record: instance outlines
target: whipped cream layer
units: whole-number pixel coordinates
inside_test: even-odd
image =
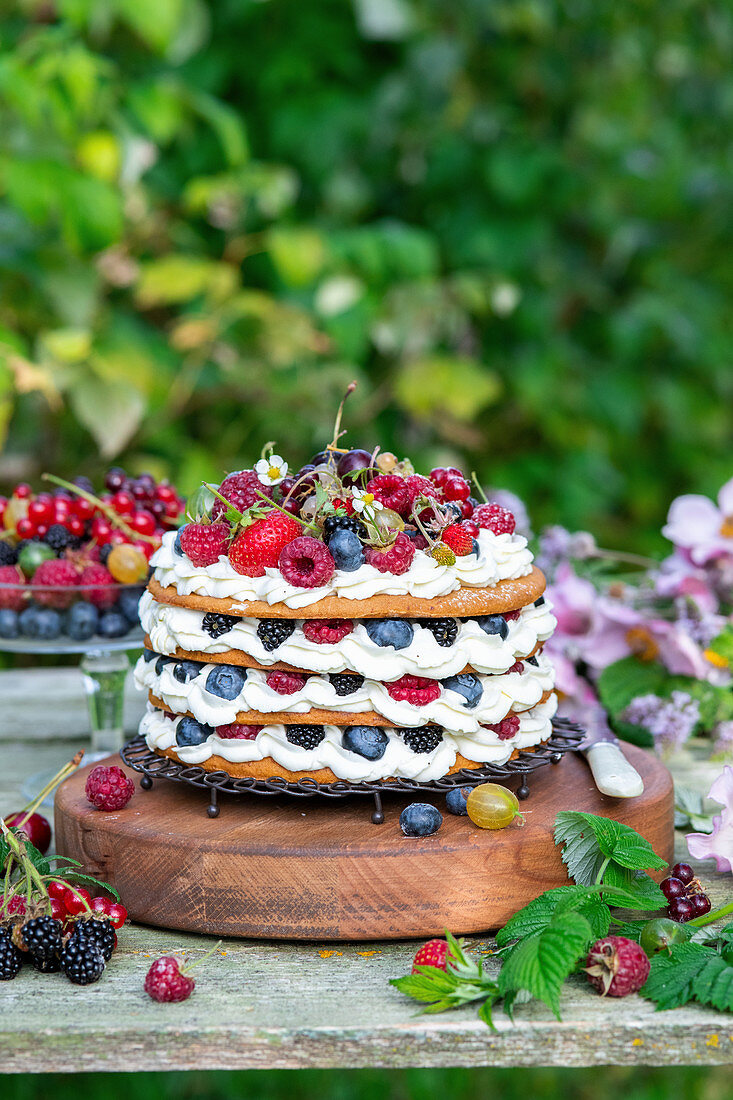
[[[216,755],[231,763],[246,763],[270,758],[289,771],[315,771],[327,767],[340,779],[354,782],[376,780],[390,777],[432,781],[445,775],[454,764],[458,753],[477,763],[504,764],[515,750],[532,747],[548,739],[552,733],[551,722],[558,704],[554,694],[549,700],[521,713],[518,733],[512,739],[501,741],[493,731],[482,729],[473,735],[453,734],[446,731],[437,747],[428,753],[415,753],[404,740],[397,729],[383,727],[389,741],[381,760],[370,761],[342,746],[343,728],[328,725],[323,726],[325,737],[315,749],[306,749],[287,742],[285,725],[264,726],[254,740],[220,738],[214,733],[199,745],[177,745],[176,735],[181,718],[170,719],[161,711],[149,706],[139,728],[150,749],[162,751],[172,749],[184,764],[199,765]]]
[[[518,579],[532,571],[532,556],[525,538],[517,534],[498,534],[482,529],[478,535],[479,553],[458,557],[452,566],[441,565],[423,551],[417,550],[409,570],[401,576],[384,573],[365,563],[352,573],[336,569],[329,584],[315,588],[304,588],[290,585],[277,568],[267,568],[263,577],[253,578],[238,574],[224,555],[211,566],[196,567],[187,556],[177,554],[174,549],[176,531],[164,534],[162,545],[151,559],[155,578],[161,586],[175,588],[180,595],[198,595],[213,598],[226,598],[243,602],[262,601],[271,604],[283,603],[291,608],[306,607],[328,597],[336,596],[353,600],[364,600],[380,595],[406,595],[428,599],[445,595],[461,587],[490,587],[501,581]]]
[[[157,653],[171,655],[177,650],[215,655],[239,650],[266,667],[280,661],[308,672],[331,673],[353,670],[371,679],[389,683],[407,674],[439,679],[461,672],[469,665],[478,673],[490,674],[506,672],[518,659],[526,656],[551,635],[556,624],[549,601],[540,597],[541,603],[525,606],[516,620],[509,621],[506,640],[498,634],[487,634],[474,619],[460,620],[455,642],[449,647],[440,647],[431,630],[412,619],[413,635],[409,645],[399,651],[390,645],[380,647],[369,636],[363,622],[355,620],[353,631],[337,643],[321,644],[310,640],[303,633],[301,620],[288,620],[296,624],[293,633],[272,651],[267,650],[257,632],[261,620],[246,617],[237,620],[229,631],[215,639],[203,629],[203,612],[156,602],[147,590],[142,596],[139,607],[141,623]]]
[[[257,669],[236,668],[237,673],[246,677],[239,693],[231,700],[222,698],[207,688],[210,672],[233,666],[217,664],[198,664],[199,672],[183,683],[177,677],[191,672],[192,668],[182,668],[179,660],[162,657],[148,661],[142,656],[135,667],[135,680],[139,687],[149,690],[174,714],[190,714],[199,721],[216,727],[234,722],[239,712],[305,714],[314,708],[351,713],[376,712],[394,726],[413,727],[437,723],[452,732],[467,734],[477,733],[481,725],[497,723],[511,711],[518,713],[533,708],[554,686],[554,669],[549,659],[540,654],[520,672],[474,677],[478,689],[472,706],[463,694],[442,682],[439,698],[422,705],[393,699],[384,683],[367,679],[349,695],[339,695],[327,676],[311,675],[299,691],[282,695],[267,684],[267,673]]]

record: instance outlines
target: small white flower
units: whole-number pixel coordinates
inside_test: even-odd
[[[266,486],[271,486],[278,485],[286,477],[288,469],[288,463],[278,455],[273,454],[268,458],[261,459],[256,463],[254,468],[260,482]]]
[[[352,488],[352,500],[354,511],[362,514],[362,516],[368,519],[373,519],[377,511],[382,510],[383,505],[372,493],[356,488]]]

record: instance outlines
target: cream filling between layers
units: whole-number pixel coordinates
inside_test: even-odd
[[[366,679],[360,688],[345,696],[339,696],[327,677],[312,674],[299,691],[284,696],[267,685],[267,673],[257,669],[239,669],[247,675],[242,688],[234,700],[223,699],[206,690],[206,680],[212,670],[226,666],[211,664],[201,665],[200,673],[185,683],[180,683],[173,674],[178,662],[174,659],[157,672],[156,661],[137,660],[135,679],[139,687],[150,690],[171,711],[177,714],[189,713],[199,721],[216,727],[235,722],[238,712],[249,711],[303,714],[314,708],[355,713],[374,711],[396,726],[412,727],[435,723],[454,733],[470,734],[478,732],[480,726],[498,722],[511,711],[518,713],[532,708],[554,685],[554,669],[548,657],[539,654],[536,665],[525,663],[523,672],[478,676],[482,694],[477,706],[469,708],[463,694],[441,685],[441,694],[435,701],[422,705],[393,699],[382,682]]]
[[[174,553],[175,532],[165,533],[161,546],[150,560],[155,569],[155,579],[164,587],[173,586],[181,596],[194,594],[214,598],[227,598],[243,602],[262,601],[270,604],[283,603],[291,608],[305,607],[331,596],[354,600],[365,600],[377,595],[408,595],[429,600],[447,594],[461,587],[490,587],[503,580],[519,579],[532,571],[532,555],[524,537],[516,534],[498,534],[482,529],[478,537],[480,553],[457,558],[453,566],[441,565],[423,551],[418,550],[408,571],[401,576],[384,573],[365,563],[352,573],[336,569],[329,584],[312,589],[289,585],[277,568],[267,568],[263,577],[251,578],[237,573],[224,555],[210,567],[195,567],[189,558]]]
[[[150,705],[141,722],[140,730],[150,748],[162,751],[172,749],[183,763],[193,765],[202,764],[215,755],[231,763],[248,763],[270,757],[288,771],[316,771],[327,767],[340,779],[356,782],[394,777],[430,781],[444,776],[454,764],[458,753],[477,763],[504,764],[515,750],[532,747],[548,739],[552,733],[551,720],[558,706],[554,694],[550,699],[519,715],[520,723],[518,734],[503,742],[492,731],[483,729],[469,736],[444,732],[443,739],[431,753],[415,753],[402,739],[398,731],[384,726],[389,739],[384,755],[379,761],[369,761],[341,746],[342,727],[324,726],[325,738],[315,749],[307,750],[288,742],[285,735],[287,727],[280,725],[265,726],[254,740],[225,739],[212,734],[200,745],[179,747],[176,743],[176,731],[181,718],[172,721]]]
[[[531,653],[539,643],[550,637],[556,625],[549,601],[523,608],[518,619],[508,622],[507,638],[486,634],[474,619],[460,621],[456,641],[451,647],[441,647],[429,629],[411,620],[414,630],[412,642],[402,650],[379,646],[371,640],[362,621],[356,621],[353,632],[337,643],[323,645],[304,637],[301,620],[296,620],[295,631],[273,651],[266,650],[257,634],[258,619],[242,618],[226,633],[214,640],[203,628],[203,612],[167,604],[158,604],[147,590],[141,598],[139,607],[141,623],[157,653],[171,655],[177,650],[213,654],[240,651],[266,666],[281,662],[309,672],[329,673],[353,670],[373,680],[390,682],[408,674],[440,679],[461,672],[469,665],[479,673],[490,674],[506,672],[519,658]]]

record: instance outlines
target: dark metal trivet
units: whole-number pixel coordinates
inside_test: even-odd
[[[380,824],[384,821],[381,794],[395,792],[446,792],[457,787],[474,786],[486,781],[519,777],[520,784],[516,792],[518,799],[526,799],[530,793],[528,778],[533,771],[547,764],[557,764],[565,753],[577,748],[585,733],[580,726],[566,718],[556,717],[552,719],[553,732],[550,738],[532,751],[519,750],[518,757],[502,765],[488,764],[476,769],[464,769],[434,781],[421,782],[408,779],[352,783],[341,780],[326,785],[305,778],[293,783],[277,776],[266,780],[233,777],[222,771],[209,772],[197,765],[186,765],[151,751],[142,736],[136,737],[121,749],[122,761],[133,770],[143,773],[141,788],[150,790],[155,779],[167,779],[205,789],[209,794],[208,816],[213,818],[219,815],[218,793],[230,794],[287,795],[298,797],[324,796],[331,798],[341,798],[351,795],[371,795],[374,800],[373,823]]]

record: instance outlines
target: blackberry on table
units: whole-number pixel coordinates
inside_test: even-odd
[[[203,615],[202,626],[213,640],[230,631],[236,623],[240,621],[240,617],[219,613],[208,612]]]
[[[430,630],[439,646],[446,648],[452,646],[456,641],[459,625],[457,620],[453,618],[430,618],[419,620],[421,626]]]
[[[336,674],[329,674],[329,680],[337,695],[341,697],[351,695],[360,689],[364,682],[364,677],[360,675],[352,673],[340,673]]]
[[[288,742],[308,750],[316,748],[323,740],[325,736],[325,732],[323,726],[319,725],[287,725],[285,729]]]
[[[31,961],[35,970],[42,973],[57,973],[61,971],[61,966],[58,953],[48,958],[41,958],[37,956],[31,956]]]
[[[282,619],[260,619],[257,629],[257,634],[265,649],[270,652],[276,649],[291,636],[295,629],[295,621]]]
[[[12,565],[16,564],[18,555],[15,547],[5,540],[0,540],[0,566],[5,565]]]
[[[72,939],[88,939],[96,944],[105,962],[109,962],[115,947],[115,930],[110,920],[105,917],[93,917],[77,921],[76,926],[72,935]]]
[[[58,553],[70,546],[73,537],[69,531],[61,524],[52,524],[44,536],[44,540],[49,547]]]
[[[327,543],[332,535],[338,530],[348,530],[353,532],[363,539],[368,538],[368,532],[363,522],[355,516],[344,516],[332,515],[325,518],[323,526],[324,541]]]
[[[41,960],[50,959],[62,949],[62,927],[61,922],[50,916],[41,916],[26,922],[22,929],[22,938],[30,955]]]
[[[0,981],[4,981],[11,980],[16,977],[22,966],[22,955],[14,945],[6,931],[0,930]]]
[[[441,727],[434,725],[425,725],[427,726],[411,729],[402,729],[403,740],[413,752],[420,754],[430,753],[438,746],[443,739],[443,735]]]
[[[106,964],[101,951],[92,937],[73,935],[60,954],[60,967],[72,983],[80,985],[86,985],[94,983],[101,977]]]

